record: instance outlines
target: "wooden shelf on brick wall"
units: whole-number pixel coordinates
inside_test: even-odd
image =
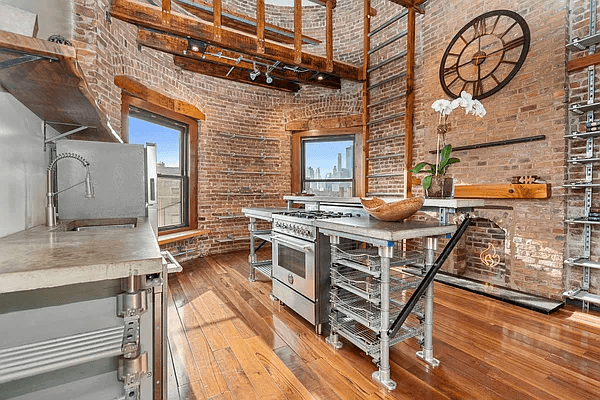
[[[550,184],[486,184],[484,185],[459,185],[454,187],[454,198],[473,198],[496,199],[546,199],[550,197]]]
[[[72,135],[68,138],[113,142],[122,142],[121,138],[112,129],[105,114],[96,105],[93,95],[77,62],[77,55],[74,47],[4,31],[0,31],[0,85],[39,117],[61,133],[73,130],[74,127],[89,127]]]
[[[202,229],[198,230],[192,230],[163,235],[159,235],[158,241],[159,245],[162,245],[177,242],[195,237],[206,235],[212,232],[208,229]]]

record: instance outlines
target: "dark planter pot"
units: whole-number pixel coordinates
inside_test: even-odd
[[[453,178],[438,175],[432,177],[432,183],[430,188],[426,190],[426,197],[431,198],[452,198],[454,193],[454,182]]]

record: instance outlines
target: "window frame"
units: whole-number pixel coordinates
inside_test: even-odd
[[[125,143],[129,143],[129,124],[128,122],[130,107],[136,108],[145,112],[156,115],[160,118],[164,118],[183,125],[187,125],[187,139],[184,145],[187,151],[187,157],[181,154],[181,159],[187,171],[187,205],[184,206],[184,212],[187,216],[188,223],[184,226],[175,226],[163,228],[159,230],[159,236],[191,230],[197,229],[198,225],[198,130],[199,126],[197,120],[191,118],[124,93],[123,92],[122,97],[121,119],[122,125],[122,138]],[[149,122],[157,123],[154,120]]]
[[[356,127],[342,128],[318,129],[295,132],[292,134],[291,169],[291,193],[300,193],[302,190],[303,159],[302,152],[302,140],[306,138],[322,138],[326,141],[328,137],[354,135],[354,196],[362,198],[365,194],[365,177],[364,168],[365,162],[362,126],[354,126]]]
[[[356,171],[354,159],[355,159],[354,155],[356,146],[356,135],[352,134],[342,134],[344,135],[329,136],[321,136],[305,137],[301,138],[301,168],[300,187],[303,191],[305,186],[306,182],[315,183],[323,182],[328,183],[333,183],[352,182],[352,190],[351,197],[354,197],[356,192]],[[306,143],[331,142],[335,142],[337,141],[341,142],[346,141],[352,141],[353,155],[352,176],[351,178],[329,179],[306,179]]]

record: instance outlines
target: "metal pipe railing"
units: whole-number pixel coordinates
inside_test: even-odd
[[[417,288],[396,319],[391,325],[388,334],[390,338],[393,338],[406,320],[421,297],[432,282],[435,276],[442,266],[470,224],[472,220],[470,217],[466,217],[458,229],[444,248]]]

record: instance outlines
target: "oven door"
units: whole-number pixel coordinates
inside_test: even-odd
[[[272,260],[273,266],[272,271],[273,277],[313,301],[315,301],[315,243],[306,241],[278,233],[272,234]]]

